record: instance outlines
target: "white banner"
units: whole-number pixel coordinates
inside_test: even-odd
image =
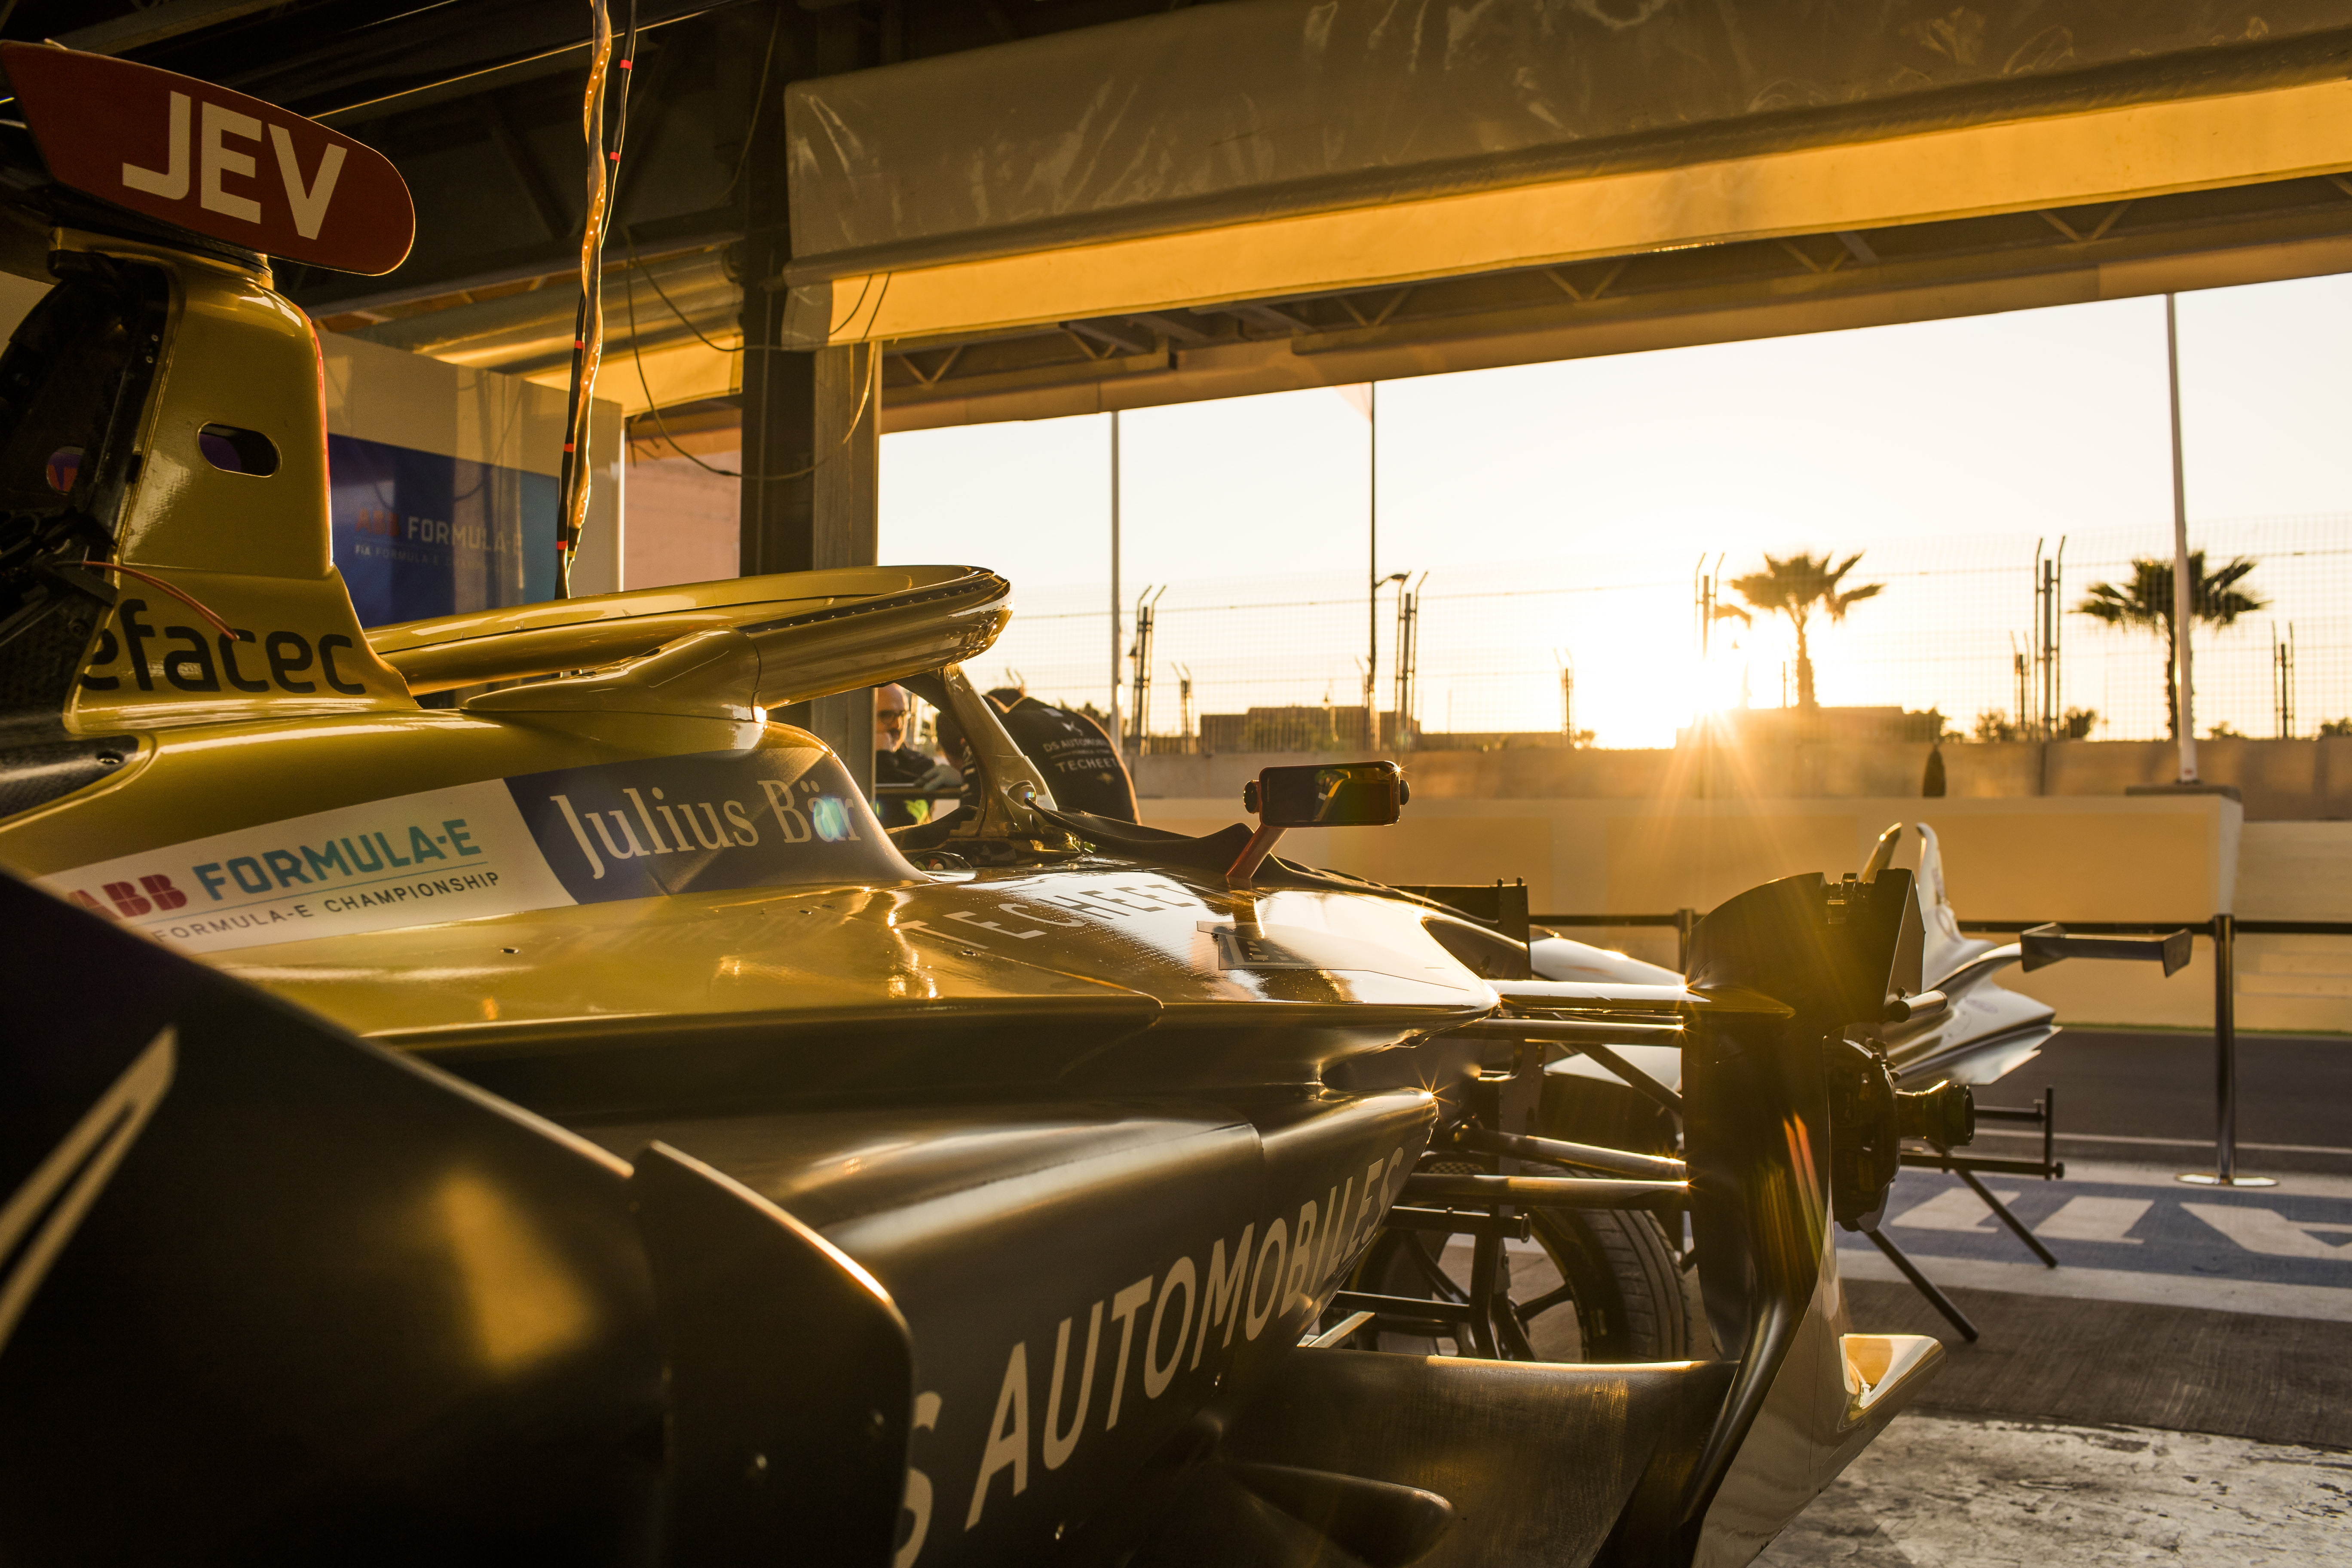
[[[575,902],[551,869],[505,781],[493,780],[340,808],[86,866],[40,879],[43,888],[186,952],[201,952],[497,915]]]

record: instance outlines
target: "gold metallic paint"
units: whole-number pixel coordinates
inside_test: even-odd
[[[1118,863],[898,888],[761,888],[532,910],[491,919],[237,950],[209,961],[362,1032],[436,1053],[593,1046],[627,1035],[656,1045],[718,1031],[773,1037],[885,1015],[942,1014],[1000,1002],[1048,1012],[1056,1002],[1132,1001],[1139,1025],[1161,1016],[1188,1026],[1242,1026],[1244,1007],[1259,1026],[1320,1025],[1386,1044],[1489,1010],[1493,994],[1428,937],[1414,905],[1316,891],[1286,891],[1257,901],[1289,925],[1351,938],[1363,967],[1338,970],[1224,970],[1204,926],[1232,922],[1236,902],[1223,888]]]
[[[1853,1334],[1836,1261],[1835,1230],[1824,1226],[1819,1280],[1805,1316],[1750,1434],[1738,1451],[1706,1514],[1694,1561],[1696,1568],[1736,1568],[1748,1563],[1852,1461],[1932,1378],[1945,1357],[1939,1342],[1920,1336]]]
[[[315,333],[306,315],[270,289],[268,276],[152,247],[67,234],[58,239],[64,247],[157,261],[173,275],[171,315],[141,439],[142,472],[131,490],[119,542],[119,558],[129,564],[231,574],[318,580],[332,571],[325,520],[328,492],[322,371]],[[257,431],[277,447],[279,467],[268,477],[224,472],[206,460],[197,446],[198,429],[212,422]]]
[[[652,715],[570,715],[531,725],[488,723],[457,712],[410,710],[261,719],[151,731],[144,758],[96,785],[0,823],[0,862],[22,876],[37,877],[101,859],[367,801],[526,773],[637,758],[748,748],[769,737],[771,726]],[[803,731],[773,726],[775,743],[805,746],[816,743]]]
[[[316,689],[306,694],[278,689],[247,694],[232,688],[226,670],[215,668],[220,689],[194,692],[175,688],[161,670],[162,640],[147,647],[152,689],[141,689],[120,636],[114,658],[100,664],[94,648],[69,710],[70,721],[84,733],[101,733],[117,727],[180,726],[310,715],[418,711],[401,677],[369,647],[340,574],[331,568],[321,577],[302,578],[171,569],[149,570],[239,630],[254,633],[255,641],[236,643],[237,664],[248,679],[268,679],[267,639],[273,631],[292,631],[306,639],[313,659],[300,676]],[[184,624],[203,637],[219,665],[218,633],[185,603],[133,577],[118,582],[122,600],[144,601],[144,620],[157,627]],[[333,659],[342,683],[364,688],[358,695],[333,690],[318,661],[318,650],[326,637],[344,638]],[[92,689],[86,682],[93,678],[117,680],[111,690]]]
[[[692,633],[739,627],[942,584],[964,574],[966,568],[880,566],[758,576],[481,610],[376,628],[368,633],[372,646],[421,693],[602,665],[644,656]]]

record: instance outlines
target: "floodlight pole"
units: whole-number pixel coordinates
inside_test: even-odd
[[[1369,437],[1368,476],[1368,650],[1364,679],[1364,704],[1367,719],[1368,751],[1380,751],[1380,728],[1377,702],[1378,597],[1383,584],[1379,569],[1377,544],[1377,381],[1366,383]]]
[[[1115,408],[1109,415],[1109,682],[1108,729],[1114,748],[1123,750],[1119,697],[1120,689],[1122,640],[1120,573],[1121,494],[1120,412]]]
[[[2185,500],[2185,476],[2176,296],[2169,292],[2165,295],[2174,512],[2174,554],[2173,616],[2176,648],[2174,674],[2179,759],[2178,783],[2193,784],[2199,780],[2193,721],[2192,641],[2194,584],[2191,580]]]

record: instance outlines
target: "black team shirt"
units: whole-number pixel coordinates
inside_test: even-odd
[[[1139,819],[1133,787],[1120,756],[1103,729],[1091,717],[1024,696],[1003,710],[1006,731],[1039,770],[1058,807],[1129,822]]]

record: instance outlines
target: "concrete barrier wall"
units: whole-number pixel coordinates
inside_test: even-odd
[[[1690,747],[1669,750],[1512,749],[1481,752],[1414,752],[1399,758],[1411,770],[1416,800],[1624,800],[1918,798],[1931,747],[1926,742],[1826,743]],[[2106,798],[2122,796],[2129,786],[2169,782],[2177,774],[2178,748],[2166,742],[1953,742],[1943,745],[1948,799]],[[2298,740],[2213,740],[2200,742],[2200,771],[2205,781],[2239,788],[2247,821],[2352,819],[2352,737]],[[1264,766],[1313,760],[1297,753],[1143,756],[1135,768],[1139,795],[1238,800],[1242,785]]]
[[[1524,879],[1538,912],[1667,912],[1685,906],[1704,910],[1756,882],[1811,870],[1833,876],[1860,868],[1887,824],[1925,822],[1938,833],[1950,894],[1962,918],[2203,921],[2218,911],[2268,918],[2352,919],[2352,823],[2244,825],[2239,805],[2221,796],[1921,800],[1915,797],[1714,800],[1431,798],[1416,758],[1413,803],[1395,827],[1292,831],[1279,854],[1393,883],[1475,883]],[[2352,943],[2339,939],[2249,938],[2240,943],[2242,1027],[2352,1031]],[[2203,1026],[2210,1022],[2210,955],[2201,939],[2191,967],[2168,980],[2152,965],[2072,963],[2004,982],[2049,1001],[2073,1022]],[[1147,823],[1197,835],[1242,820],[1237,776],[1228,795],[1142,800]],[[1620,930],[1590,937],[1657,962],[1674,962],[1672,933]],[[1916,837],[1909,834],[1896,864],[1916,866]],[[1542,752],[1478,754],[1511,761]]]
[[[2352,821],[2248,823],[2242,832],[2237,911],[2243,919],[2352,921]],[[2352,1031],[2352,939],[2311,936],[2253,936],[2240,940],[2238,988],[2240,1017],[2258,1021],[2252,1026],[2295,1027],[2333,1032]]]

